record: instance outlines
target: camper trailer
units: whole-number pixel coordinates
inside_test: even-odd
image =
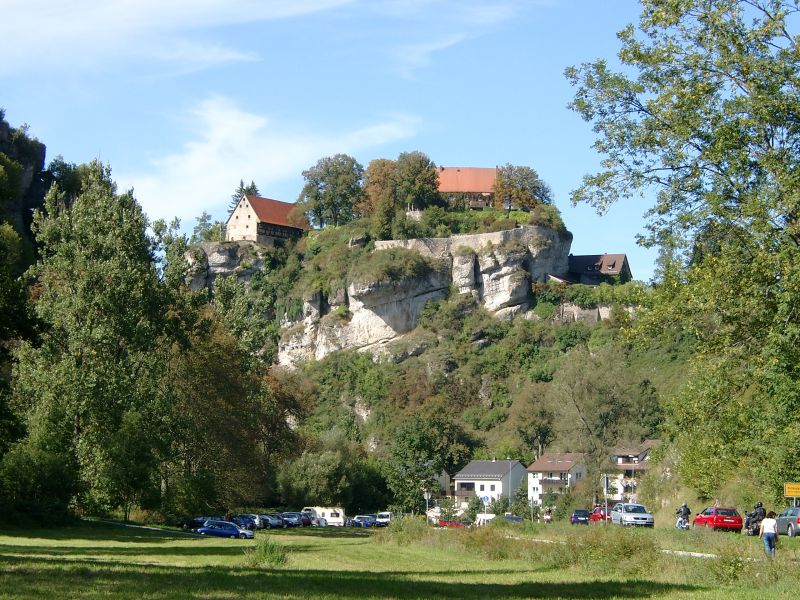
[[[344,509],[339,507],[304,507],[301,511],[312,517],[315,525],[324,526],[345,526],[346,520]]]

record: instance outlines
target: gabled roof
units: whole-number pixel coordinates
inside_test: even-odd
[[[600,255],[571,255],[568,257],[569,265],[569,273],[578,275],[590,274],[611,275],[618,275],[622,272],[627,259],[625,254],[604,254]]]
[[[252,207],[256,214],[260,222],[280,225],[297,229],[302,229],[288,223],[288,213],[294,208],[295,204],[283,202],[253,195],[246,195],[245,197]]]
[[[584,456],[582,453],[544,453],[536,461],[529,466],[527,470],[532,473],[539,472],[567,472],[577,464],[582,463]]]
[[[642,442],[638,447],[621,447],[617,448],[612,451],[612,456],[622,457],[631,456],[640,458],[648,452],[659,443],[659,440],[653,439],[649,439]]]
[[[506,459],[493,461],[489,460],[473,460],[452,478],[455,479],[502,479],[512,470],[515,465],[522,465],[516,460],[507,460]]]
[[[480,193],[489,194],[493,193],[494,185],[497,173],[497,168],[444,167],[438,167],[439,189],[439,193]]]

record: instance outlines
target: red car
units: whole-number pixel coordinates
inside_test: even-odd
[[[455,528],[470,527],[471,523],[467,521],[461,520],[452,520],[439,519],[437,523],[439,527],[446,527]]]
[[[589,522],[595,522],[610,521],[611,519],[610,510],[606,512],[606,508],[601,506],[596,506],[591,512],[589,516]]]
[[[715,530],[726,530],[730,531],[741,532],[743,525],[742,518],[735,508],[725,507],[708,507],[694,518],[693,527],[706,527]]]

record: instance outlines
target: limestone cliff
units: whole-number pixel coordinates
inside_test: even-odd
[[[238,241],[234,242],[205,242],[191,246],[185,253],[184,258],[188,265],[186,281],[193,292],[212,287],[216,278],[234,275],[241,281],[248,282],[252,275],[263,268],[263,254],[266,248],[254,242],[248,241]]]
[[[302,320],[287,323],[279,348],[278,360],[283,365],[292,367],[311,358],[320,359],[337,350],[354,349],[379,353],[383,346],[415,328],[424,305],[429,301],[447,297],[452,285],[459,294],[468,294],[488,310],[505,319],[529,311],[531,303],[531,282],[546,280],[548,273],[560,274],[567,271],[572,234],[539,227],[531,226],[491,233],[453,236],[449,238],[399,240],[376,242],[376,251],[399,247],[417,251],[424,256],[434,258],[441,267],[426,276],[394,282],[381,281],[353,283],[333,298],[324,298],[318,295],[305,299]]]

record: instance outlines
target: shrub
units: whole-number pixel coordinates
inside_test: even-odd
[[[539,318],[543,320],[548,320],[552,319],[555,314],[556,310],[555,305],[549,302],[543,301],[539,301],[536,305],[534,309],[534,314]]]
[[[375,251],[354,264],[348,276],[348,280],[354,282],[388,281],[393,282],[408,278],[423,277],[441,266],[431,259],[421,256],[418,252],[402,248],[390,248],[388,249]]]
[[[377,531],[372,538],[375,543],[388,543],[400,546],[404,546],[421,541],[430,534],[431,529],[427,524],[424,516],[403,516],[392,519],[391,526]]]
[[[288,560],[288,552],[286,547],[276,542],[268,536],[264,536],[259,539],[254,546],[245,550],[245,563],[247,566],[260,568],[281,567],[287,564]]]

